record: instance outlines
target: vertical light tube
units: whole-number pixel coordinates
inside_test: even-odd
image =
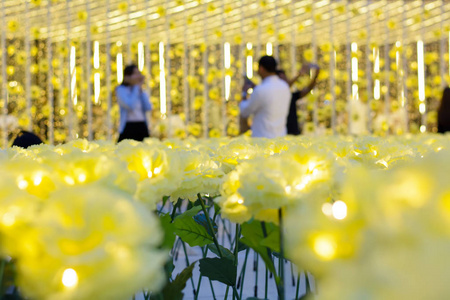
[[[352,134],[352,104],[353,100],[352,96],[352,83],[351,79],[352,73],[351,56],[351,52],[350,29],[350,18],[351,20],[349,5],[348,1],[345,1],[346,28],[346,55],[347,57],[346,62],[346,66],[348,78],[346,86],[347,104],[348,126],[348,132]]]
[[[229,98],[229,80],[227,83],[226,67],[225,63],[226,59],[225,59],[228,54],[228,61],[230,53],[226,54],[225,43],[225,32],[222,33],[220,46],[221,58],[222,58],[221,63],[221,71],[225,76],[224,80],[221,80],[221,88],[223,97],[221,103],[221,124],[220,122],[221,130],[221,135],[226,137],[226,130],[228,121],[227,118],[227,102]],[[225,0],[221,0],[222,6],[221,27],[225,29]],[[226,87],[228,83],[228,88]],[[230,51],[230,49],[227,50]]]
[[[46,42],[47,52],[47,61],[48,65],[47,82],[47,98],[49,107],[48,128],[48,141],[51,146],[54,142],[54,93],[52,81],[53,75],[53,70],[52,61],[53,55],[52,51],[51,28],[51,17],[52,19],[51,10],[51,1],[49,1],[47,5],[47,38]]]
[[[100,92],[101,86],[100,78],[100,74],[98,70],[100,66],[99,55],[99,43],[98,41],[94,41],[94,55],[93,60],[94,68],[96,72],[94,74],[94,103],[97,104],[99,103]]]
[[[385,73],[385,78],[384,83],[385,81],[386,92],[384,96],[384,112],[386,119],[389,119],[389,115],[391,110],[390,107],[390,90],[389,73],[390,64],[389,49],[389,45],[390,31],[388,26],[389,18],[389,10],[386,8],[384,11],[386,15],[385,20],[385,32],[386,38],[385,36],[384,51],[384,55],[385,63],[384,67]]]
[[[131,1],[129,0],[127,0],[127,52],[127,56],[126,58],[127,64],[131,64],[133,61],[131,47],[132,42],[131,29],[131,18],[130,9]]]
[[[76,78],[75,67],[76,55],[75,57],[76,52],[75,47],[71,47],[71,41],[70,37],[71,31],[71,14],[70,5],[69,1],[66,1],[66,15],[67,21],[66,28],[67,32],[66,45],[69,52],[69,59],[68,63],[69,67],[68,78],[67,78],[69,93],[68,92],[69,98],[67,101],[67,108],[68,112],[67,116],[68,120],[68,141],[72,140],[74,135],[73,132],[74,123],[73,112],[73,106],[76,101],[75,97],[77,92],[73,93],[76,88]]]
[[[122,83],[123,79],[123,57],[122,53],[117,53],[116,59],[117,73],[117,83],[120,84]]]
[[[272,56],[273,54],[273,46],[271,42],[268,42],[266,45],[266,53],[268,56]]]
[[[403,88],[402,101],[402,106],[404,110],[405,122],[404,129],[405,127],[405,132],[409,132],[409,118],[407,101],[408,97],[407,92],[406,79],[408,75],[407,72],[408,68],[406,59],[405,50],[403,50],[402,53],[402,59],[401,57],[402,65],[402,84]],[[403,1],[402,22],[402,44],[404,48],[407,40],[406,25],[407,20],[405,0]]]
[[[371,62],[369,58],[371,54],[371,50],[370,48],[372,31],[371,24],[371,18],[372,14],[371,5],[372,0],[366,0],[366,6],[367,10],[366,17],[367,39],[365,49],[366,49],[365,58],[366,64],[365,62],[366,67],[367,85],[366,89],[367,93],[367,103],[369,104],[372,99],[373,95],[373,88],[372,69]],[[372,132],[372,116],[371,109],[370,105],[367,105],[367,128],[369,132]]]
[[[379,74],[380,70],[379,55],[379,48],[375,47],[373,48],[374,66],[374,72],[375,74]],[[381,90],[380,81],[377,77],[377,79],[375,79],[374,90],[374,98],[375,100],[379,100],[380,98]]]
[[[202,61],[204,70],[203,79],[204,88],[203,91],[203,100],[204,98],[202,112],[203,120],[202,118],[203,124],[203,138],[207,138],[209,134],[209,103],[208,98],[209,88],[207,80],[208,68],[208,62],[207,31],[208,26],[207,19],[207,15],[206,2],[203,5],[204,12],[203,13],[203,40],[206,45],[206,48],[203,54]]]
[[[188,38],[187,19],[186,7],[184,7],[183,12],[183,55],[182,59],[183,75],[184,80],[183,81],[183,106],[185,117],[185,125],[188,126],[190,119],[190,113],[189,109],[190,97],[189,89],[190,89],[187,78],[188,78],[189,66],[188,46],[187,42]]]
[[[424,48],[423,41],[419,40],[417,43],[417,49],[418,69],[418,89],[420,103],[425,101],[425,84],[424,63]],[[425,112],[420,112],[423,113]]]
[[[106,22],[105,26],[106,40],[106,75],[107,81],[106,79],[107,99],[107,114],[106,119],[107,137],[108,141],[112,139],[112,118],[111,114],[112,106],[112,101],[111,80],[109,79],[111,76],[111,65],[110,32],[109,23],[110,1],[106,0]]]
[[[249,79],[251,79],[253,76],[253,59],[252,55],[247,55],[246,60],[246,74]],[[247,50],[252,50],[252,45],[251,43],[247,43],[246,48],[247,46]]]
[[[166,116],[170,116],[172,111],[171,98],[171,79],[170,81],[171,73],[171,61],[169,53],[170,51],[170,33],[168,11],[170,1],[166,0],[165,5],[165,12],[166,10],[165,19],[165,23],[166,41],[164,55],[165,55],[164,60],[165,64],[167,65],[167,69],[164,69],[166,77],[167,75],[167,80],[165,81],[166,91],[166,96],[165,94],[166,102]],[[172,126],[171,122],[168,122],[167,133],[167,137],[172,137]]]
[[[92,117],[92,105],[91,92],[92,88],[91,73],[91,59],[92,55],[91,44],[91,32],[90,28],[91,26],[91,22],[90,1],[86,1],[87,22],[86,25],[86,54],[87,58],[86,63],[86,72],[87,90],[86,97],[87,117],[87,121],[88,139],[90,142],[93,138]]]
[[[230,67],[230,44],[227,42],[225,42],[224,45],[224,58],[225,78],[225,100],[228,101],[230,97],[230,90],[231,80],[231,76],[226,74]]]
[[[275,14],[274,15],[274,32],[275,36],[274,51],[273,55],[278,62],[279,62],[279,38],[278,31],[279,33],[278,11],[278,5],[279,1],[274,1],[274,6],[275,4],[274,10]]]
[[[165,118],[167,112],[166,101],[166,89],[165,68],[165,60],[164,53],[165,55],[164,47],[164,43],[160,41],[159,46],[159,59],[160,79],[160,111],[162,118]]]
[[[351,66],[352,72],[351,70],[352,90],[352,99],[355,100],[359,100],[359,93],[358,88],[359,90],[358,83],[358,61],[357,57],[352,57],[351,62]],[[357,43],[353,42],[351,45],[351,49],[352,53],[356,55],[358,48]]]
[[[143,42],[139,42],[138,45],[138,68],[141,73],[144,69],[145,59],[144,46]]]
[[[296,43],[297,25],[298,17],[294,14],[292,14],[291,18],[290,16],[291,22],[291,43],[290,50],[291,76],[295,76],[296,73],[297,75],[297,68],[296,63],[297,65],[296,58]],[[291,13],[295,11],[295,1],[291,1],[290,6]],[[332,5],[330,2],[330,12],[331,10]]]

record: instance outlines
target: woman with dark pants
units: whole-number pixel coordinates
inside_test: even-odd
[[[441,103],[438,112],[438,132],[441,133],[450,132],[450,88],[446,87],[444,90]]]
[[[116,88],[116,95],[120,107],[119,142],[125,139],[130,139],[139,141],[143,141],[145,137],[149,137],[148,122],[146,115],[146,112],[151,111],[152,107],[147,94],[141,89],[145,78],[141,73],[136,65],[129,65],[124,70],[123,83]]]

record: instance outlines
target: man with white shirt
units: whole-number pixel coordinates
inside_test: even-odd
[[[277,64],[274,58],[270,56],[263,56],[259,62],[258,74],[262,77],[262,83],[254,88],[253,92],[249,99],[246,99],[246,92],[249,86],[247,81],[244,85],[243,101],[239,104],[240,112],[242,118],[248,118],[251,114],[253,117],[252,128],[252,137],[258,137],[273,138],[287,135],[286,124],[287,116],[289,112],[291,93],[288,84],[277,76],[276,72],[277,68]]]

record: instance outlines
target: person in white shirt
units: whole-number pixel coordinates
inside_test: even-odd
[[[247,118],[252,114],[253,120],[251,127],[252,133],[252,137],[258,137],[273,138],[287,135],[286,124],[291,97],[289,86],[286,82],[279,78],[276,72],[277,68],[277,64],[275,60],[272,56],[263,56],[259,61],[258,73],[262,79],[262,83],[254,88],[253,92],[249,99],[246,99],[246,91],[250,88],[248,80],[244,85],[243,91],[243,101],[239,104],[240,110],[241,118]]]
[[[116,88],[116,94],[120,109],[119,137],[118,142],[119,142],[125,139],[131,139],[139,141],[143,141],[144,138],[149,137],[148,123],[146,115],[146,112],[151,111],[152,107],[147,94],[141,89],[145,78],[141,73],[136,65],[129,65],[124,70],[123,83]]]

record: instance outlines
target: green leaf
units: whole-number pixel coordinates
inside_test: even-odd
[[[261,240],[260,244],[271,249],[274,252],[280,252],[280,238],[279,231],[277,230],[273,230],[267,237],[262,240]]]
[[[184,242],[188,243],[191,247],[198,246],[204,246],[213,243],[213,238],[204,227],[196,223],[193,217],[201,210],[201,207],[194,207],[180,215],[175,218],[173,224],[175,228],[175,232]]]
[[[234,254],[228,249],[220,245],[219,246],[224,258],[228,259],[234,262],[235,258]],[[211,244],[207,246],[209,250],[218,256],[220,256],[219,253],[215,244]]]
[[[246,300],[268,300],[270,299],[264,298],[260,298],[252,297],[248,297],[250,298],[246,298]]]
[[[237,268],[231,260],[224,258],[204,258],[200,260],[200,271],[201,275],[207,277],[211,280],[215,280],[223,283],[230,286],[234,286],[236,284],[237,272]]]
[[[169,213],[162,215],[160,215],[160,222],[163,229],[164,234],[164,238],[161,247],[169,249],[173,248],[174,243],[176,238],[175,231],[175,227],[173,223],[171,221],[171,217]]]
[[[274,274],[276,274],[275,268],[271,257],[269,256],[267,247],[261,244],[261,241],[265,239],[264,236],[261,225],[261,222],[253,220],[253,221],[242,224],[241,227],[243,237],[240,241],[248,246],[258,253],[264,261],[267,268]],[[266,229],[270,229],[270,233],[268,232],[266,233],[271,234],[273,230],[273,228],[266,226]]]
[[[173,281],[166,284],[160,294],[152,295],[150,299],[155,300],[161,298],[159,297],[162,293],[162,299],[167,300],[182,300],[184,295],[182,292],[186,285],[186,283],[192,276],[192,272],[195,265],[195,262],[189,266],[182,271]]]

